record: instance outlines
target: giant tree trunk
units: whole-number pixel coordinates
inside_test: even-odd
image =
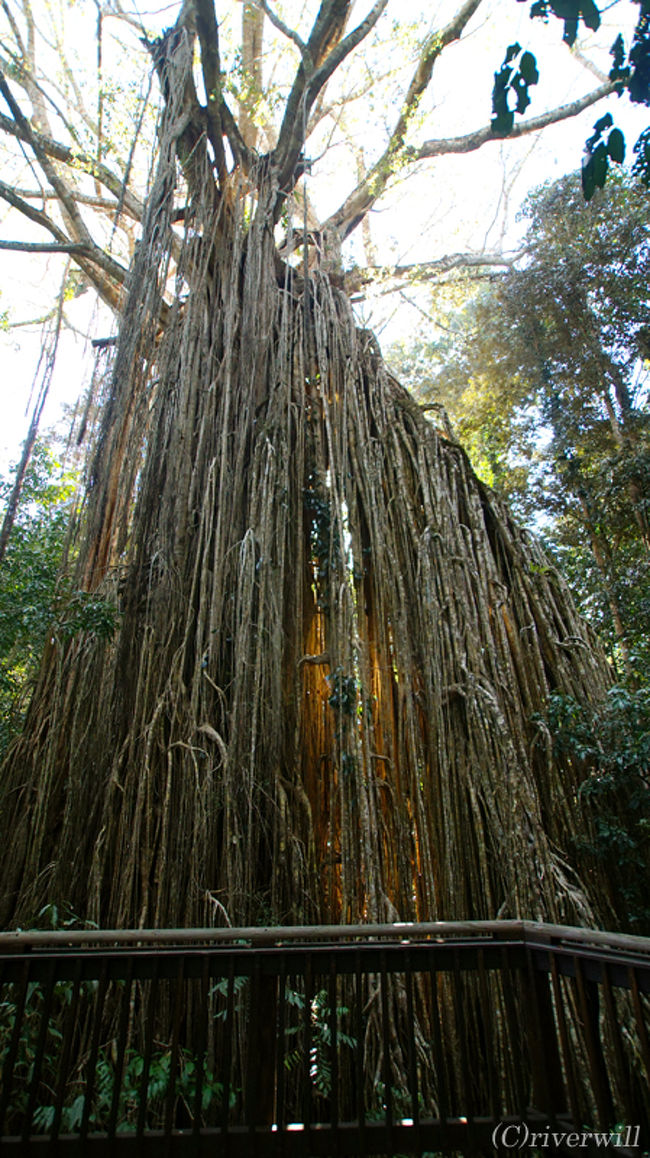
[[[530,719],[555,687],[582,699],[604,693],[608,669],[560,579],[500,503],[475,477],[461,448],[438,434],[387,371],[371,335],[356,328],[348,301],[322,272],[305,278],[277,261],[271,214],[278,195],[271,172],[254,186],[235,176],[218,199],[208,177],[196,179],[177,268],[177,297],[161,323],[162,289],[168,276],[175,179],[172,114],[138,253],[91,482],[79,572],[87,586],[121,598],[119,629],[112,644],[87,638],[49,646],[22,740],[12,749],[3,774],[1,876],[3,924],[29,921],[46,899],[67,901],[77,913],[108,926],[458,918],[525,916],[581,922],[603,917],[605,886],[587,867],[568,865],[573,838],[583,832],[571,769],[558,767]]]

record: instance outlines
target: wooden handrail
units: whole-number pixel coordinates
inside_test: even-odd
[[[650,1130],[650,938],[518,920],[367,925],[157,930],[42,930],[0,933],[0,1066],[0,1147],[40,1154],[49,1133],[62,1153],[104,1153],[120,1125],[120,1146],[146,1140],[147,1154],[166,1156],[203,1152],[226,1137],[231,1158],[248,1158],[252,1130],[259,1158],[324,1153],[420,1153],[424,1150],[490,1151],[494,1131],[508,1119],[513,1127],[569,1129],[588,1121],[601,1129],[624,1120],[638,1132]],[[622,1158],[632,1158],[632,1151],[616,1144]]]
[[[34,948],[60,948],[78,946],[166,946],[235,944],[240,948],[300,943],[333,943],[383,941],[402,943],[442,942],[457,940],[474,940],[519,941],[527,945],[569,944],[629,952],[650,958],[650,937],[522,920],[490,920],[480,921],[339,925],[107,930],[103,929],[37,930],[0,932],[0,953],[14,950],[20,952]]]

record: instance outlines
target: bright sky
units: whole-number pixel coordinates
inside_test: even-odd
[[[427,261],[448,253],[517,248],[523,226],[515,220],[516,211],[528,189],[578,166],[583,142],[608,107],[628,138],[628,150],[647,121],[647,111],[614,98],[587,110],[580,118],[514,142],[493,142],[475,153],[423,163],[417,175],[395,182],[370,215],[372,236],[381,264]],[[414,142],[466,133],[489,122],[493,76],[503,60],[505,48],[516,40],[536,53],[541,75],[528,116],[574,99],[600,83],[561,42],[561,23],[529,21],[529,4],[505,0],[487,0],[468,26],[462,41],[444,52],[411,131]],[[443,25],[458,7],[449,0],[434,5],[418,0],[391,0],[372,41],[357,52],[327,94],[334,99],[352,84],[368,89],[363,100],[345,108],[343,130],[368,164],[380,153],[395,115],[395,95],[408,79],[418,42],[431,28]],[[39,327],[22,326],[0,336],[3,399],[0,438],[0,470],[15,456],[27,427],[26,408],[40,344]],[[42,430],[55,420],[63,402],[73,402],[88,380],[90,370],[84,333],[104,335],[114,332],[114,322],[105,310],[95,311],[89,292],[65,308],[67,318],[81,332],[65,334]],[[42,317],[60,284],[63,260],[2,252],[0,312],[8,308],[13,323]],[[335,210],[354,182],[354,156],[339,134],[328,151],[332,123],[325,123],[308,145],[314,165],[306,187],[322,217]],[[383,344],[419,325],[421,314],[402,299],[376,296],[359,305],[360,320],[377,331]],[[608,50],[619,28],[635,19],[639,8],[628,0],[607,7],[600,32],[581,38],[580,50],[607,72],[610,66]],[[95,4],[73,3],[74,33],[66,32],[66,44],[79,69],[94,67]],[[274,0],[275,10],[305,36],[315,9],[315,0]],[[297,52],[269,30],[264,70],[280,81],[283,58],[294,65]],[[0,237],[43,240],[43,233],[0,205]],[[226,61],[229,42],[235,43],[241,3],[216,0]],[[141,82],[134,69],[147,64],[141,55],[130,55],[128,69],[110,62],[111,45],[107,36],[104,56],[125,94]],[[153,33],[172,23],[179,7],[177,3],[139,11],[148,30]],[[46,26],[50,0],[32,0],[37,27]],[[364,262],[359,229],[349,245],[349,260]],[[408,66],[393,76],[383,75],[392,65],[405,58]],[[370,8],[370,0],[363,0],[354,11],[355,23]],[[137,12],[136,0],[124,0],[125,11]],[[34,182],[24,165],[19,182]],[[121,95],[117,86],[113,108],[119,111]],[[112,55],[124,59],[124,51],[113,48]]]

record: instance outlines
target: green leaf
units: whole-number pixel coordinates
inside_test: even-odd
[[[539,73],[537,69],[536,60],[535,56],[531,52],[526,51],[521,58],[520,67],[520,72],[527,85],[539,83]]]
[[[632,172],[635,177],[639,178],[646,187],[650,187],[650,127],[642,132],[634,146],[633,152],[636,158],[632,166]]]
[[[608,155],[607,150],[604,144],[600,143],[593,152],[594,174],[594,180],[596,187],[601,188],[604,186],[608,169]]]
[[[521,47],[517,42],[508,47],[504,60],[499,72],[495,73],[492,100],[493,118],[491,124],[493,134],[498,137],[505,137],[512,131],[514,120],[514,111],[522,115],[530,103],[528,86],[537,83],[539,76],[534,55],[529,52],[524,52],[517,68],[516,61],[521,51]],[[516,102],[515,111],[510,106],[510,99],[511,93]]]
[[[617,128],[613,128],[608,138],[607,149],[610,159],[618,164],[622,164],[625,156],[625,140],[622,131]]]
[[[613,59],[613,64],[609,74],[609,79],[616,82],[626,82],[629,78],[630,72],[629,68],[625,64],[625,47],[622,35],[619,33],[610,50],[610,54]]]
[[[593,156],[589,156],[587,160],[582,162],[581,177],[583,193],[586,202],[590,201],[595,191],[596,186],[594,174],[594,165]]]
[[[581,12],[582,18],[585,24],[590,30],[595,31],[600,27],[600,13],[593,0],[582,0],[581,7]]]

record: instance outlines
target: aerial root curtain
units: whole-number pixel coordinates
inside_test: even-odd
[[[475,477],[461,448],[435,430],[385,368],[372,336],[356,327],[348,300],[321,271],[305,276],[278,261],[271,222],[277,188],[261,177],[257,189],[236,175],[218,198],[207,174],[186,206],[184,243],[172,236],[176,176],[172,134],[168,134],[144,224],[93,465],[78,563],[79,581],[120,603],[118,630],[111,643],[88,636],[49,645],[23,736],[9,754],[2,778],[2,922],[28,923],[47,900],[66,901],[78,915],[109,927],[513,917],[608,923],[607,887],[592,864],[570,861],[585,830],[572,769],[555,763],[549,742],[531,720],[555,688],[581,699],[601,697],[609,681],[605,660],[573,607],[565,584],[499,501]],[[175,301],[162,301],[171,272],[175,277]]]

